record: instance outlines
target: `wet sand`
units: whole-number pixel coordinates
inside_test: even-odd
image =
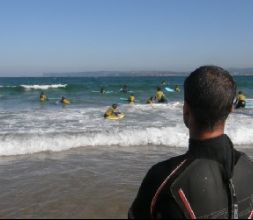
[[[136,195],[137,191],[144,176],[150,167],[156,163],[174,156],[185,152],[187,148],[151,147],[140,146],[128,148],[109,148],[105,147],[97,148],[81,148],[58,153],[43,153],[25,156],[13,157],[0,157],[0,218],[127,218],[128,209]],[[245,149],[246,152],[253,156],[253,149],[249,150]]]

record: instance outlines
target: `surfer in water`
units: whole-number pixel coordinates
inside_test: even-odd
[[[153,104],[154,100],[153,96],[149,98],[146,102],[146,104]]]
[[[113,104],[112,106],[108,108],[104,115],[104,118],[107,118],[113,116],[117,116],[121,114],[118,109],[118,105],[117,104]]]
[[[184,97],[183,118],[186,126],[189,130],[190,139],[188,152],[183,155],[175,157],[163,162],[159,163],[151,168],[144,179],[137,196],[129,211],[129,218],[132,219],[238,219],[253,219],[253,213],[252,203],[253,193],[253,164],[250,158],[243,153],[236,150],[230,138],[224,133],[226,121],[232,110],[233,102],[236,95],[236,86],[235,82],[230,74],[222,68],[214,66],[203,66],[196,70],[185,80],[184,89],[185,94]]]
[[[168,82],[164,81],[162,81],[161,84],[162,88],[163,87],[168,85]]]
[[[236,109],[245,108],[246,106],[246,97],[243,93],[242,91],[239,91],[236,101],[235,106]]]
[[[47,101],[47,96],[43,93],[45,92],[41,92],[40,97],[40,102],[44,102]]]
[[[157,90],[155,98],[156,102],[161,103],[166,103],[167,101],[166,97],[164,93],[161,88],[162,87],[158,87]]]
[[[102,94],[105,94],[106,92],[105,88],[103,86],[100,90],[101,95]]]
[[[179,93],[181,91],[179,86],[177,85],[176,85],[174,90],[176,90],[174,91]]]
[[[128,98],[129,105],[130,104],[134,104],[136,100],[134,95],[132,93]]]
[[[128,90],[128,85],[123,85],[123,86],[120,90],[120,92],[124,93],[128,93],[129,89]]]
[[[60,103],[64,104],[65,105],[69,105],[70,103],[70,102],[67,98],[63,97],[62,97],[60,101]]]

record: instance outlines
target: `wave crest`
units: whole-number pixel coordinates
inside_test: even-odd
[[[96,146],[116,146],[125,147],[138,146],[157,145],[172,146],[183,147],[187,146],[188,137],[187,133],[183,132],[174,132],[172,127],[168,128],[148,128],[141,130],[136,129],[126,130],[120,132],[116,129],[112,131],[108,131],[92,133],[87,132],[87,133],[78,134],[74,133],[74,134],[69,133],[63,134],[16,134],[0,135],[0,156],[22,155],[27,154],[31,154],[40,152],[49,151],[57,152],[70,149],[79,147]],[[172,133],[173,131],[173,135],[168,135]]]
[[[69,85],[66,84],[55,84],[51,85],[20,85],[20,87],[24,88],[26,90],[45,90],[52,89],[65,88]]]

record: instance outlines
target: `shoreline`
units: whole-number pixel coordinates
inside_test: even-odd
[[[0,218],[97,218],[127,218],[127,212],[136,195],[141,182],[148,170],[156,163],[185,152],[187,148],[173,148],[158,146],[139,146],[128,150],[125,148],[120,148],[115,149],[104,147],[96,148],[92,147],[88,148],[81,148],[55,153],[40,153],[31,155],[19,156],[4,158],[0,157],[0,174],[2,178],[0,180]],[[249,154],[253,159],[253,145],[251,149],[243,149],[243,151]]]

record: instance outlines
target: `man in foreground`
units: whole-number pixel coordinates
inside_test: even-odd
[[[133,204],[129,212],[129,218],[174,218],[178,219],[187,218],[191,219],[202,218],[231,218],[235,219],[242,218],[253,218],[253,165],[249,158],[244,154],[235,150],[231,141],[224,133],[226,119],[232,110],[234,99],[236,95],[236,86],[234,81],[228,72],[219,67],[211,66],[204,66],[196,70],[186,79],[184,87],[185,87],[184,107],[183,111],[185,124],[189,130],[190,137],[189,144],[189,150],[185,155],[179,156],[153,166],[145,178],[141,186],[136,199]]]

